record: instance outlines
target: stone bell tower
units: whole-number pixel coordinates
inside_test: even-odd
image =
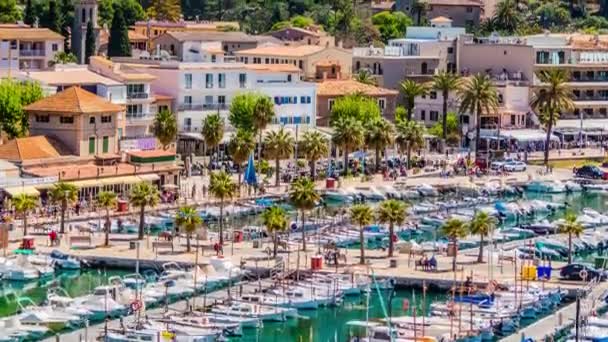
[[[87,25],[89,21],[92,21],[95,32],[96,47],[99,48],[99,37],[98,14],[98,5],[97,0],[78,0],[75,5],[74,16],[74,24],[71,33],[71,50],[76,55],[78,64],[85,64],[85,45]]]

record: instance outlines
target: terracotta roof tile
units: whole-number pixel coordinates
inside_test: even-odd
[[[468,6],[481,7],[483,6],[481,2],[480,1],[470,0],[425,0],[425,2],[431,5],[450,6]]]
[[[292,46],[276,45],[268,45],[266,46],[258,47],[258,48],[236,51],[235,54],[240,55],[250,55],[273,56],[295,57],[311,55],[319,52],[325,49],[325,46],[309,45]]]
[[[135,175],[181,170],[180,166],[172,164],[162,163],[151,165],[143,165],[137,166],[122,162],[112,166],[107,166],[101,167],[91,163],[70,162],[54,165],[34,166],[24,167],[23,172],[27,174],[39,177],[56,176],[61,175],[61,180],[70,181],[86,179],[103,178],[117,176]]]
[[[398,91],[379,87],[358,82],[354,80],[326,80],[318,83],[317,90],[317,96],[342,96],[357,93],[361,93],[370,96],[380,96],[387,95],[385,96],[398,95]]]
[[[24,109],[28,112],[42,112],[63,114],[104,113],[113,113],[125,111],[123,107],[112,103],[102,98],[79,87],[72,87],[59,93],[42,99],[29,105]]]
[[[142,158],[160,157],[171,156],[175,156],[175,151],[167,150],[148,150],[144,151],[132,151],[128,152],[129,155]]]
[[[32,40],[36,39],[47,40],[62,40],[65,38],[63,36],[57,33],[46,28],[0,28],[0,40],[4,39],[5,40],[11,39],[20,40]]]
[[[33,137],[18,138],[11,140],[0,146],[0,159],[6,159],[12,161],[19,161],[37,159],[42,159],[59,157],[60,155],[50,142],[49,142],[45,136],[31,136]]]

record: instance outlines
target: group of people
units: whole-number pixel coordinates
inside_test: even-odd
[[[436,271],[437,269],[437,259],[436,259],[434,254],[429,258],[428,258],[425,253],[418,262],[416,266],[421,266],[423,271]]]

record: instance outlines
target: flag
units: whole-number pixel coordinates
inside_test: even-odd
[[[244,181],[249,185],[256,185],[257,183],[257,179],[254,162],[253,158],[253,154],[254,153],[250,154],[246,170],[245,169]]]

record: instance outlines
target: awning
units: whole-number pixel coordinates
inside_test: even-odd
[[[593,128],[600,129],[608,129],[608,119],[589,119],[585,118],[582,123],[583,129]],[[561,119],[557,121],[555,128],[573,128],[580,129],[581,125],[580,119],[575,119],[563,120]]]
[[[500,133],[501,138],[512,139],[517,141],[521,143],[530,142],[544,142],[546,139],[546,134],[543,130],[527,129],[515,129],[513,130],[501,130]],[[481,139],[496,139],[496,135],[485,134],[482,132]],[[553,141],[559,141],[559,138],[552,134],[549,138]]]
[[[39,196],[39,191],[35,188],[32,186],[19,186],[15,187],[8,187],[3,189],[5,192],[9,194],[13,197],[23,194],[35,196]]]
[[[135,176],[122,176],[118,177],[113,177],[100,179],[100,184],[107,185],[112,185],[129,184],[133,184],[137,183],[141,181],[139,177]]]
[[[92,179],[88,180],[84,180],[71,182],[69,182],[79,188],[88,188],[86,187],[96,188],[100,186],[101,184],[100,180],[96,179]]]
[[[143,174],[145,175],[140,175],[138,176],[141,181],[146,181],[151,182],[156,181],[160,179],[160,176],[156,174]]]

